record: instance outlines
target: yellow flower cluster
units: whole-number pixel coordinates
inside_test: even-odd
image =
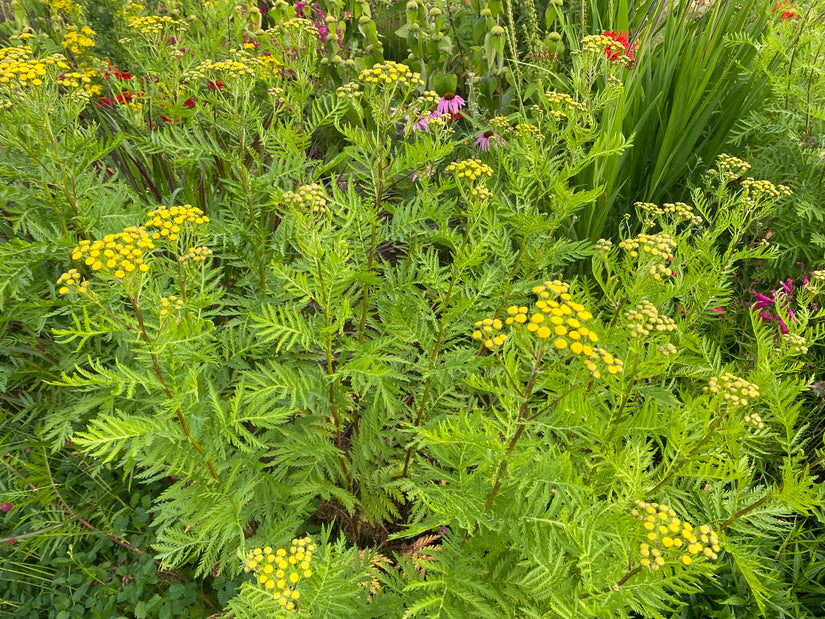
[[[84,294],[88,292],[88,281],[86,280],[81,281],[81,276],[77,269],[71,269],[67,272],[62,274],[57,281],[57,285],[61,286],[58,291],[61,294],[67,294],[70,292],[74,291],[80,294]]]
[[[651,235],[642,233],[634,238],[621,241],[618,246],[629,253],[629,257],[636,258],[641,254],[657,258],[659,262],[649,266],[648,270],[655,280],[661,282],[663,276],[669,276],[673,274],[671,270],[665,264],[674,258],[673,253],[678,243],[671,235],[662,232]]]
[[[72,250],[71,258],[75,261],[83,261],[85,265],[95,272],[111,272],[115,278],[121,280],[133,273],[146,273],[150,269],[144,261],[144,255],[155,247],[144,227],[129,227],[119,233],[106,235],[102,240],[93,241],[83,240]],[[71,276],[71,271],[60,277],[59,283],[76,283],[77,277]],[[61,288],[59,292],[65,295],[68,291]],[[85,283],[80,286],[85,287]]]
[[[758,386],[749,382],[730,373],[726,373],[720,377],[712,377],[707,386],[703,388],[703,391],[715,395],[721,395],[726,402],[732,406],[746,406],[751,399],[758,397],[760,393]]]
[[[396,85],[403,87],[414,87],[425,86],[419,73],[411,71],[408,66],[392,61],[387,61],[383,63],[375,63],[371,69],[364,69],[359,75],[358,79],[368,85],[371,84],[375,85],[382,84],[387,86]]]
[[[674,220],[681,221],[688,221],[694,224],[699,224],[703,220],[694,212],[692,207],[682,202],[672,203],[666,203],[660,207],[654,203],[636,202],[635,205],[642,210],[646,211],[656,216],[670,215]]]
[[[173,206],[169,208],[161,206],[147,214],[146,228],[158,230],[152,233],[151,238],[156,240],[164,237],[171,241],[178,240],[180,232],[185,225],[192,224],[198,226],[207,224],[211,220],[198,208],[188,204],[181,206]]]
[[[168,297],[161,297],[160,302],[161,308],[159,312],[161,317],[169,316],[170,310],[178,312],[183,309],[184,304],[182,300],[173,295]]]
[[[734,180],[742,176],[751,168],[750,164],[738,158],[729,156],[724,152],[717,157],[717,165],[726,180]]]
[[[532,134],[530,135],[538,136],[540,135],[540,131],[538,127],[532,124],[526,123],[520,123],[515,126],[516,131],[525,135]]]
[[[788,196],[792,195],[792,191],[787,186],[781,185],[777,187],[771,182],[767,180],[756,180],[751,177],[742,181],[741,186],[760,197],[774,198],[782,196]]]
[[[66,87],[77,87],[82,83],[87,84],[92,81],[89,77],[78,72],[74,71],[69,73],[63,73],[61,78],[57,79],[57,84]]]
[[[490,124],[499,129],[502,130],[508,129],[510,126],[509,120],[505,117],[499,115],[489,120]]]
[[[660,233],[652,235],[641,234],[637,237],[625,240],[619,243],[619,247],[629,252],[630,256],[636,258],[639,254],[637,250],[641,247],[643,253],[645,253],[666,259],[672,259],[674,251],[677,245],[672,236],[666,233]]]
[[[192,247],[184,254],[177,259],[182,263],[186,263],[190,261],[197,263],[200,262],[205,262],[207,258],[211,256],[213,253],[211,249],[202,245],[201,247]]]
[[[757,429],[761,430],[765,428],[765,425],[760,415],[756,413],[752,413],[743,417],[743,421],[747,424],[753,425]]]
[[[65,13],[70,14],[81,11],[80,5],[76,3],[72,0],[49,0],[48,4],[49,4],[52,9]]]
[[[612,38],[600,34],[598,35],[589,35],[584,37],[581,41],[581,51],[597,54],[603,54],[605,50],[609,50],[611,58],[618,53],[617,59],[629,59],[626,55],[626,48],[622,45]]]
[[[487,349],[494,350],[501,346],[507,340],[507,335],[502,333],[496,333],[501,330],[503,325],[501,320],[486,318],[475,323],[476,329],[472,334],[473,339],[484,340],[483,343]]]
[[[233,77],[254,76],[256,72],[249,63],[239,60],[231,60],[215,61],[207,59],[200,63],[194,73],[194,77],[203,77],[205,71],[216,71],[225,73]],[[187,75],[187,79],[191,79],[192,75]]]
[[[623,362],[604,349],[592,345],[600,340],[595,332],[583,325],[594,317],[583,305],[574,301],[569,293],[569,284],[558,280],[552,280],[533,288],[532,292],[540,298],[535,305],[537,311],[527,320],[527,307],[510,306],[507,311],[514,323],[527,323],[527,330],[543,340],[554,337],[553,346],[559,350],[569,349],[573,354],[581,356],[584,364],[595,378],[600,378],[602,373],[596,362],[600,361],[610,375],[623,371]]]
[[[675,511],[668,506],[635,500],[636,507],[631,510],[631,514],[641,521],[648,541],[640,545],[641,565],[655,571],[665,564],[667,556],[679,554],[679,559],[683,565],[688,566],[693,562],[694,558],[703,556],[715,561],[721,549],[717,533],[708,526],[703,524],[697,529],[690,523],[678,518]]]
[[[297,586],[301,578],[309,578],[312,574],[310,567],[313,553],[316,547],[308,536],[300,539],[293,539],[288,552],[285,548],[281,548],[274,552],[271,547],[256,548],[249,553],[244,563],[244,571],[253,573],[257,583],[267,591],[271,591],[275,600],[288,611],[295,609],[295,602],[300,596]]]
[[[28,46],[11,47],[0,48],[0,85],[9,83],[24,86],[31,85],[40,87],[43,83],[42,79],[47,73],[48,67],[53,66],[67,70],[69,66],[62,55],[57,54],[41,59],[32,58],[33,50]]]
[[[68,30],[65,34],[62,41],[62,46],[67,49],[76,54],[80,54],[85,48],[94,47],[95,43],[92,37],[96,34],[94,30],[86,26],[82,27],[78,32],[73,26],[69,26]]]
[[[581,112],[586,112],[588,108],[584,104],[574,100],[571,96],[564,92],[549,91],[543,94],[545,98],[550,105],[559,105],[570,110],[578,110]],[[551,110],[550,113],[557,122],[568,116],[560,110]]]
[[[638,304],[635,309],[631,309],[625,312],[625,317],[628,322],[628,327],[631,337],[637,337],[641,338],[649,335],[653,332],[668,332],[676,330],[676,324],[671,318],[659,314],[658,309],[650,301],[645,299]]]
[[[150,16],[130,16],[127,20],[127,26],[141,34],[156,35],[161,33],[165,26],[178,26],[182,24],[181,20],[176,20],[168,16],[159,16],[154,15]]]
[[[466,178],[471,181],[474,181],[483,175],[491,177],[493,173],[492,168],[478,159],[468,159],[457,162],[453,162],[446,167],[445,172],[449,174],[455,172],[459,178]]]
[[[283,194],[282,199],[285,203],[305,209],[311,213],[316,214],[325,212],[327,203],[322,186],[318,184],[301,185],[296,192],[288,191]]]
[[[303,18],[294,18],[278,25],[279,29],[285,32],[293,34],[316,36],[317,34],[317,30],[311,20]]]

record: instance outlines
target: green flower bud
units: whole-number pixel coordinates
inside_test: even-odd
[[[564,5],[564,1],[562,0],[551,0],[552,4],[558,7],[562,7]]]
[[[505,34],[505,30],[503,27],[499,26],[494,26],[490,31],[490,32],[493,36],[500,37],[504,35]]]
[[[548,38],[550,41],[557,42],[561,40],[561,35],[557,32],[553,32],[549,33]]]
[[[439,8],[435,7],[430,10],[430,15],[434,17],[442,16],[442,12]]]
[[[483,17],[488,17],[492,16],[492,11],[487,7],[485,7],[485,8],[481,10],[480,15]]]
[[[359,24],[364,25],[370,23],[371,19],[371,18],[365,15],[364,15],[359,18]]]
[[[418,10],[419,6],[415,0],[410,0],[406,5],[406,9],[409,11],[414,11]]]
[[[332,56],[331,61],[338,64],[343,63],[343,58],[338,54],[336,54]]]

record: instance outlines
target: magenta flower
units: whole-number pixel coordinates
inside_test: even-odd
[[[490,147],[491,143],[495,146],[503,145],[504,143],[500,136],[489,129],[478,136],[474,144],[480,147],[484,151],[488,151]]]
[[[781,334],[786,334],[790,331],[780,315],[772,313],[769,309],[775,307],[777,299],[775,295],[779,294],[783,296],[783,305],[788,312],[788,316],[791,320],[795,320],[795,315],[792,309],[788,305],[787,298],[793,288],[793,281],[789,279],[780,284],[782,291],[772,290],[769,295],[759,293],[752,291],[756,299],[755,302],[746,304],[757,310],[761,310],[758,315],[763,322],[771,322],[778,321]]]
[[[412,125],[411,130],[414,131],[419,131],[428,132],[428,123],[431,117],[431,114],[425,114],[420,117],[413,117],[409,115],[405,115],[405,120],[409,127],[410,123]]]
[[[0,505],[0,511],[4,512],[8,512],[12,510],[13,508],[13,504],[11,503],[6,502],[1,504]]]
[[[438,104],[436,110],[439,116],[445,114],[456,115],[465,106],[465,102],[463,98],[453,93],[446,93],[441,99]]]
[[[725,308],[723,307],[718,307],[716,308],[712,308],[710,311],[718,315],[719,316],[724,316],[725,314]]]
[[[425,175],[428,177],[431,177],[434,171],[431,165],[427,165],[423,173]],[[420,177],[417,173],[413,173],[412,176],[412,180],[415,181]]]

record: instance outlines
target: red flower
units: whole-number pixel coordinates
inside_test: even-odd
[[[190,98],[186,100],[183,104],[184,107],[187,107],[191,109],[195,107],[196,103],[194,97],[190,97]]]
[[[214,81],[210,81],[208,84],[208,88],[211,90],[219,90],[224,88],[225,84],[220,81],[216,80]]]
[[[114,95],[114,99],[110,98],[102,98],[95,102],[95,104],[98,108],[107,107],[114,107],[114,103],[123,104],[127,104],[132,102],[136,98],[140,97],[141,93],[134,94],[128,91],[124,91],[121,93],[117,93]]]
[[[794,19],[800,17],[791,9],[795,9],[793,3],[779,2],[775,7],[773,11],[774,15],[775,14],[780,11],[783,11],[780,17],[781,21],[786,21],[790,19]],[[783,10],[787,8],[788,10]]]
[[[637,42],[631,47],[630,47],[628,35],[628,31],[622,31],[617,33],[615,30],[602,33],[603,35],[614,40],[619,45],[623,48],[623,50],[619,49],[617,45],[613,45],[604,50],[609,59],[613,61],[618,60],[622,55],[626,55],[632,60],[634,60],[634,51],[639,42]]]

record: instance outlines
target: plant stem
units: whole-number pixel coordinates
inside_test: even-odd
[[[519,409],[517,421],[517,429],[510,442],[497,472],[492,489],[485,504],[484,513],[488,513],[493,504],[494,499],[500,490],[503,478],[506,473],[509,458],[526,427],[525,418],[529,405],[529,400],[536,382],[540,366],[544,351],[544,343],[542,342],[540,346],[538,354],[535,359],[532,371],[524,390],[524,399]]]
[[[649,495],[653,495],[667,483],[671,479],[675,476],[682,467],[685,464],[705,445],[718,430],[722,420],[722,416],[721,411],[717,411],[717,416],[711,428],[700,440],[688,454],[680,460],[677,464],[653,489],[648,492]]]
[[[141,311],[135,295],[130,295],[129,298],[139,324],[139,333],[146,344],[153,363],[154,370],[157,377],[168,398],[173,400],[173,395],[166,382],[162,373],[157,355],[152,349],[152,342],[147,333]],[[176,416],[184,434],[187,439],[200,455],[205,456],[205,450],[191,434],[185,415],[179,406],[176,411]],[[207,457],[206,460],[210,473],[220,486],[222,482],[211,459]]]
[[[443,341],[446,328],[446,321],[445,312],[451,300],[453,291],[461,270],[456,267],[456,259],[453,263],[453,271],[446,295],[442,301],[439,312],[440,316],[439,329],[435,345],[431,354],[428,367],[428,373],[433,370]],[[425,386],[415,420],[414,427],[418,427],[423,417],[424,408],[430,392],[432,381],[431,375],[426,378]],[[468,201],[468,216],[462,243],[456,255],[460,255],[469,241],[470,224],[469,203]],[[413,450],[412,444],[407,450],[403,470],[401,476],[406,478]]]

